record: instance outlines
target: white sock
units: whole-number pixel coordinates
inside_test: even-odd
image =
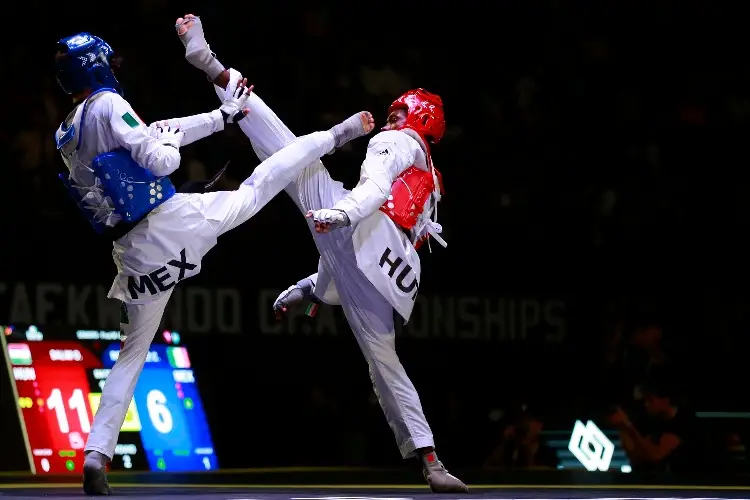
[[[206,41],[200,19],[196,19],[193,26],[184,34],[179,36],[186,50],[185,58],[195,67],[205,72],[211,81],[215,80],[225,69],[212,52]]]
[[[366,135],[367,133],[362,122],[361,112],[353,115],[342,122],[334,126],[330,130],[334,137],[335,144],[334,148],[338,148],[350,141],[356,138]]]
[[[109,458],[103,454],[97,451],[90,451],[86,453],[84,463],[84,467],[99,468],[104,468],[106,464],[109,460]]]

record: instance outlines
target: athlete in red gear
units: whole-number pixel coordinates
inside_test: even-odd
[[[370,374],[376,393],[403,457],[418,457],[422,462],[425,478],[434,492],[466,492],[465,484],[448,472],[436,456],[432,432],[425,418],[418,395],[395,351],[394,309],[408,321],[419,289],[420,261],[415,248],[431,236],[445,246],[439,235],[441,228],[435,221],[437,203],[442,193],[440,176],[432,163],[429,144],[439,142],[445,130],[442,102],[439,96],[419,88],[402,95],[389,109],[388,123],[369,143],[358,185],[350,191],[332,179],[320,160],[311,164],[285,190],[306,216],[320,254],[318,271],[282,293],[274,303],[274,310],[281,316],[291,305],[311,299],[341,306],[370,368]],[[178,34],[186,48],[186,60],[207,74],[220,98],[243,76],[235,70],[224,68],[209,49],[200,20],[191,14],[176,22]],[[254,92],[247,106],[254,111],[239,123],[261,160],[295,140],[290,130]]]

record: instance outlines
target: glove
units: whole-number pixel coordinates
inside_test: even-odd
[[[244,118],[249,110],[246,106],[250,94],[254,86],[246,87],[246,80],[243,81],[239,82],[237,88],[232,92],[231,96],[224,100],[221,107],[219,109],[224,119],[224,122],[228,124],[237,122]]]
[[[295,307],[311,296],[314,288],[314,283],[308,278],[305,279],[290,287],[281,293],[276,299],[273,304],[273,308],[276,318],[280,319],[291,307]],[[314,312],[309,315],[313,316]]]
[[[181,132],[179,128],[172,129],[167,123],[160,125],[158,124],[152,125],[151,130],[152,130],[151,135],[165,145],[173,147],[179,150],[181,143],[184,138],[184,132]]]
[[[333,209],[320,209],[322,210],[308,211],[306,218],[312,218],[314,222],[316,232],[321,233],[326,233],[332,230],[350,225],[350,221],[348,215],[343,210]]]

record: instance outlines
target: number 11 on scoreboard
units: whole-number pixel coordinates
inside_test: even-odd
[[[47,408],[55,412],[56,417],[60,433],[67,434],[71,431],[67,415],[68,409],[76,413],[80,426],[82,432],[88,434],[92,428],[89,420],[85,397],[81,389],[74,389],[71,396],[67,401],[67,409],[64,403],[62,392],[59,388],[53,388],[46,402]]]

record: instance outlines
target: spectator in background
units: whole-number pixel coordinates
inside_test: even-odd
[[[664,323],[660,318],[654,315],[649,315],[641,318],[634,326],[631,340],[631,344],[644,355],[645,367],[646,373],[653,367],[658,367],[665,366],[669,360],[664,345]]]
[[[508,424],[504,429],[501,441],[495,448],[485,462],[484,467],[488,469],[499,468],[556,467],[558,463],[555,451],[542,439],[543,423],[534,413],[530,412],[526,404],[522,404],[519,410],[512,414]]]
[[[647,417],[643,423],[638,425],[634,424],[626,412],[619,407],[609,418],[610,423],[618,429],[621,442],[633,467],[634,472],[682,472],[700,469],[701,457],[698,451],[700,447],[699,441],[697,420],[694,414],[679,407],[675,397],[674,388],[669,386],[664,378],[643,385],[643,402]]]
[[[607,390],[615,401],[633,415],[643,411],[643,385],[648,379],[668,376],[675,380],[679,373],[674,357],[667,353],[664,342],[664,321],[656,314],[650,313],[640,315],[628,324],[621,322],[615,325],[613,337],[608,346],[608,356]]]

